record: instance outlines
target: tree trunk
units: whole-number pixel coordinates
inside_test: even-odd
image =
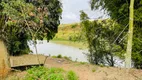
[[[130,14],[129,23],[129,28],[128,37],[127,48],[125,58],[125,67],[127,68],[131,68],[131,59],[132,47],[133,33],[133,24],[134,10],[134,0],[131,0],[130,3],[130,12],[129,16]]]
[[[37,45],[36,40],[35,38],[33,39],[35,50],[37,58],[37,60],[40,66],[40,62],[37,49],[37,47],[36,43]]]
[[[10,69],[9,57],[8,56],[7,50],[5,46],[3,41],[1,39],[0,42],[0,76],[1,74],[0,79],[3,79],[4,80],[4,79],[7,75]]]

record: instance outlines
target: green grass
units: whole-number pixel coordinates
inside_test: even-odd
[[[56,56],[52,56],[52,58],[63,58],[61,54],[60,54]]]
[[[86,40],[85,42],[85,37],[82,33],[82,31],[81,27],[79,23],[75,23],[71,24],[61,24],[59,27],[58,32],[53,39],[53,40],[50,41],[57,44],[61,44],[74,47],[82,49],[87,49],[87,45],[88,47]],[[44,38],[45,40],[47,39],[45,38]]]
[[[96,68],[92,68],[92,72],[96,72]]]
[[[67,60],[72,61],[71,57],[64,56],[63,58]]]
[[[77,66],[84,65],[89,65],[89,63],[85,62],[78,62],[73,65]]]
[[[60,54],[56,56],[58,57],[56,58],[62,58],[62,55]]]
[[[72,46],[77,48],[86,49],[87,47],[87,42],[85,42],[85,36],[81,33],[82,31],[80,24],[76,23],[72,24],[64,24],[60,25],[60,26],[58,30],[58,32],[51,42],[59,44],[67,45],[68,46]]]
[[[25,71],[28,72],[24,75],[20,75],[20,77],[16,75],[12,75],[6,78],[5,80],[78,80],[78,77],[75,72],[71,71],[66,71],[61,68],[53,68],[55,67],[51,68],[48,68],[41,66],[37,67],[33,67]]]
[[[83,42],[76,42],[64,40],[52,40],[51,42],[58,44],[61,44],[74,47],[82,49],[87,49],[87,44]]]
[[[67,72],[60,68],[52,68],[38,67],[34,67],[26,71],[29,73],[26,75],[25,80],[78,80],[78,78],[76,74],[72,71]]]
[[[52,56],[52,58],[63,58],[61,54],[60,54],[56,56]]]
[[[69,71],[67,74],[67,76],[68,80],[78,80],[78,78],[76,74],[77,73],[72,72],[74,71]]]
[[[80,62],[80,64],[84,65],[85,64],[89,64],[86,62]]]
[[[52,56],[52,58],[63,58],[67,60],[72,61],[71,58],[72,57],[63,56],[60,54],[56,56]]]

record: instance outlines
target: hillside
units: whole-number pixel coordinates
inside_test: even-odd
[[[71,24],[61,24],[58,28],[58,32],[52,41],[52,42],[65,45],[71,46],[79,48],[84,48],[82,49],[87,48],[87,44],[85,36],[85,34],[82,30],[81,24],[79,23],[73,23]],[[99,19],[101,20],[96,20],[94,21],[100,24],[106,25],[110,25],[113,21],[110,19],[105,19],[103,20]]]
[[[72,24],[61,24],[58,28],[58,32],[55,37],[54,40],[72,40],[70,39],[76,36],[79,35],[80,31],[81,33],[81,28],[80,24],[76,23]]]
[[[82,49],[87,48],[87,46],[84,36],[84,34],[83,36],[81,29],[82,31],[80,24],[78,23],[74,23],[72,24],[61,24],[58,28],[58,32],[54,38],[51,42],[55,43],[60,44],[71,46],[78,48],[84,48]]]

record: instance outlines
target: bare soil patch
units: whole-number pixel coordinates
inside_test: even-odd
[[[76,72],[77,76],[78,74],[79,80],[142,80],[142,70],[134,69],[125,69],[121,68],[109,67],[104,67],[93,65],[86,63],[73,62],[65,59],[59,58],[54,58],[48,57],[46,60],[45,64],[44,66],[49,68],[51,67],[55,67],[62,68],[67,71],[71,70],[75,72]],[[20,72],[14,73],[11,75],[9,76],[16,75],[14,76],[19,76],[20,74],[20,77],[24,76],[26,74],[25,70],[24,72]],[[33,58],[33,56],[31,55],[27,55],[23,57],[28,57]],[[40,59],[42,59],[41,57]]]
[[[67,71],[70,70],[72,70],[76,72],[79,77],[79,80],[142,80],[142,70],[132,69],[124,69],[120,68],[108,67],[102,67],[94,65],[89,64],[85,64],[81,63],[68,61],[64,59],[50,58],[49,57],[46,61],[46,62],[45,66],[48,67],[58,67],[62,68]]]

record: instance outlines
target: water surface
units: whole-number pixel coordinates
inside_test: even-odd
[[[71,58],[74,62],[76,60],[80,62],[88,62],[87,59],[86,55],[82,53],[87,52],[87,50],[80,50],[79,48],[75,48],[70,46],[67,46],[59,44],[48,42],[45,40],[42,41],[37,41],[37,49],[39,54],[49,55],[54,56],[56,56],[60,54],[63,56],[71,57]],[[34,52],[32,53],[35,53],[35,49],[33,45],[30,45],[30,49]]]
[[[83,62],[88,62],[87,57],[85,54],[82,53],[88,53],[88,50],[81,50],[78,48],[73,47],[59,44],[54,43],[50,42],[45,41],[47,40],[39,41],[38,39],[37,44],[37,49],[39,54],[41,54],[49,56],[49,55],[52,56],[56,56],[60,54],[63,56],[72,57],[70,58],[74,61]],[[115,56],[114,59],[116,68],[117,67],[124,67],[124,60],[121,59]],[[35,46],[34,48],[33,44],[29,44],[30,48],[33,52],[33,53],[37,53],[35,51]]]

